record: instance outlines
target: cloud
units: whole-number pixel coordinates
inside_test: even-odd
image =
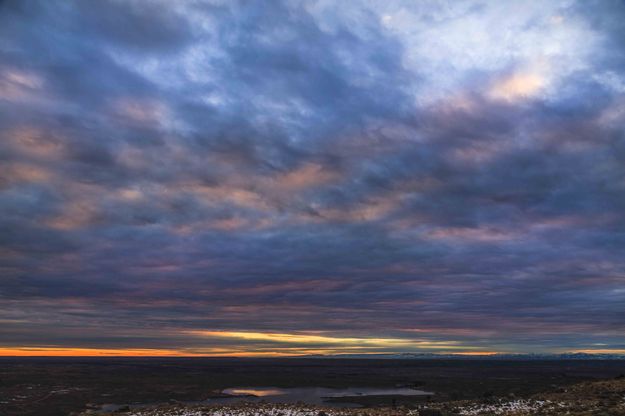
[[[4,348],[44,348],[49,354],[67,351],[172,354],[294,354],[349,351],[541,351],[586,350],[599,342],[603,350],[622,350],[623,310],[625,175],[623,134],[623,8],[614,4],[528,2],[515,5],[463,1],[448,5],[397,1],[380,3],[278,2],[262,7],[244,3],[106,1],[92,7],[76,1],[53,6],[45,2],[2,2],[0,21],[0,304]]]
[[[518,73],[504,79],[494,85],[489,92],[489,95],[496,99],[502,99],[508,101],[512,101],[516,99],[521,99],[533,97],[544,88],[546,81],[540,75],[533,73]]]

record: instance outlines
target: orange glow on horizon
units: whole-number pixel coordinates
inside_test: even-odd
[[[190,350],[135,348],[137,349],[115,349],[56,347],[32,347],[0,347],[0,357],[221,357],[260,358],[265,357],[269,358],[284,357],[302,357],[310,355],[324,355],[328,356],[345,354],[372,355],[384,354],[385,353],[357,350],[355,351],[348,347],[344,350],[336,349],[285,348],[281,351],[249,351],[221,348]],[[487,357],[502,354],[496,351],[440,351],[432,353],[434,356],[438,354],[446,355],[474,357],[482,356]],[[578,350],[565,351],[569,353],[602,354],[625,354],[625,349],[582,349]],[[387,354],[394,354],[392,351]]]
[[[225,357],[252,357],[299,357],[311,355],[330,355],[351,352],[325,349],[285,348],[281,351],[244,351],[232,349],[175,350],[171,349],[115,349],[44,347],[0,347],[0,357]],[[374,352],[357,351],[360,355],[377,354]]]
[[[27,357],[36,357],[40,356],[55,357],[161,357],[265,357],[273,357],[305,355],[291,352],[286,353],[280,352],[235,351],[218,349],[199,352],[180,350],[158,349],[114,349],[80,348],[42,347],[8,347],[4,348],[0,348],[0,356]]]
[[[350,353],[362,355],[378,355],[378,352],[331,350],[319,349],[287,349],[283,351],[241,351],[222,349],[212,349],[201,351],[195,351],[164,349],[109,349],[85,348],[39,347],[5,347],[0,349],[0,356],[9,357],[131,357],[299,357],[309,355],[332,355]],[[475,356],[491,356],[499,354],[493,351],[468,351],[466,352],[445,352],[440,354]]]
[[[20,357],[37,356],[54,356],[58,357],[83,356],[87,357],[108,356],[174,356],[185,355],[173,350],[147,349],[108,349],[74,348],[48,347],[15,347],[13,348],[7,347],[5,348],[0,348],[0,356],[16,356]]]

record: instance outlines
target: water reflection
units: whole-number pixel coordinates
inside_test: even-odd
[[[274,388],[261,388],[232,388],[226,389],[222,391],[223,393],[235,396],[255,396],[260,397],[281,395],[288,394],[284,389]]]
[[[223,393],[231,395],[236,397],[209,399],[208,402],[215,403],[229,403],[241,401],[257,402],[261,401],[273,403],[295,403],[299,402],[309,404],[331,404],[326,401],[330,398],[337,406],[344,407],[359,406],[356,404],[349,404],[349,398],[355,397],[378,396],[428,396],[434,394],[430,392],[409,388],[375,388],[371,387],[345,388],[304,387],[294,388],[259,387],[236,387],[223,390]],[[345,401],[336,400],[344,397]]]

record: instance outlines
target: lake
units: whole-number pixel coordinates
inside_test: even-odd
[[[235,397],[208,399],[207,403],[224,403],[245,401],[256,402],[263,401],[273,403],[295,403],[299,402],[307,404],[326,404],[344,407],[358,406],[356,403],[350,403],[349,399],[355,397],[378,396],[389,396],[389,401],[394,396],[428,396],[434,393],[405,387],[393,388],[362,387],[338,388],[312,387],[283,388],[270,387],[235,387],[226,389],[221,392]],[[340,400],[342,397],[345,401]]]

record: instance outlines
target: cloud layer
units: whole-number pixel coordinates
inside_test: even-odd
[[[438,351],[625,351],[625,26],[625,7],[619,2],[532,2],[290,1],[261,4],[225,1],[107,1],[7,1],[0,3],[0,348],[23,348],[173,351],[191,354]]]

